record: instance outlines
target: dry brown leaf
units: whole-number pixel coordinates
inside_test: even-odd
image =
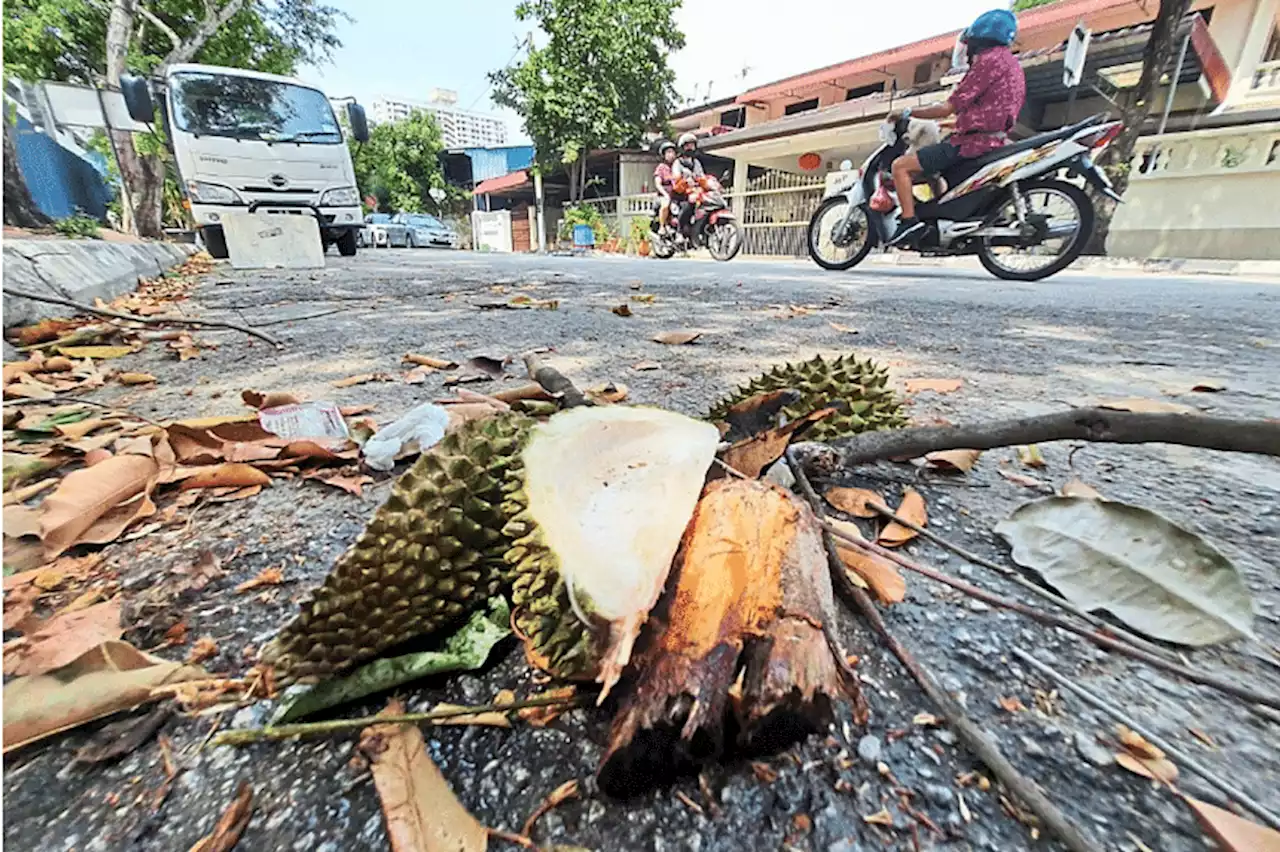
[[[425,355],[413,353],[406,353],[402,358],[403,362],[412,363],[419,366],[437,370],[455,369],[458,363],[451,361],[437,358]]]
[[[265,568],[257,575],[253,578],[238,585],[235,590],[238,594],[266,585],[280,585],[284,580],[282,568]]]
[[[190,649],[186,659],[187,664],[196,664],[212,658],[219,653],[219,648],[215,640],[210,636],[205,635],[197,639]],[[185,629],[183,632],[185,637]]]
[[[858,518],[874,518],[881,514],[874,509],[873,505],[885,505],[883,497],[875,491],[869,489],[846,487],[833,487],[826,492],[824,496],[827,502],[840,511]]]
[[[12,538],[19,538],[25,536],[34,536],[39,537],[41,533],[41,512],[39,508],[19,504],[4,506],[3,513],[4,536]]]
[[[1185,801],[1206,833],[1212,837],[1221,847],[1221,852],[1280,852],[1280,833],[1268,827],[1262,826],[1219,807],[1183,795]]]
[[[661,369],[661,365],[656,362],[647,360],[638,362],[632,365],[632,369],[636,371],[651,371]]]
[[[612,313],[620,317],[630,317],[634,315],[628,304],[622,303],[611,308],[611,313]]]
[[[1020,463],[1027,467],[1040,469],[1046,467],[1047,464],[1037,444],[1016,447],[1016,453]]]
[[[108,426],[118,425],[121,421],[114,418],[89,418],[75,423],[57,425],[54,427],[61,436],[74,439],[80,439],[101,428]]]
[[[859,333],[858,329],[833,322],[828,322],[829,326],[834,330],[838,332],[852,334],[857,334]]]
[[[1196,413],[1196,409],[1180,404],[1142,398],[1127,398],[1123,399],[1104,401],[1097,404],[1097,407],[1113,410],[1140,413]]]
[[[656,295],[652,294],[634,294],[629,297],[634,302],[646,304],[653,304],[656,300]]]
[[[1133,731],[1123,724],[1116,724],[1116,730],[1119,740],[1123,746],[1139,758],[1158,760],[1165,757],[1165,753],[1160,749],[1146,740],[1139,734]]]
[[[129,386],[153,383],[157,381],[155,376],[147,373],[137,372],[123,372],[117,374],[116,378],[121,384]]]
[[[4,492],[3,503],[6,507],[13,504],[21,504],[58,484],[58,478],[49,478],[38,482]]]
[[[265,393],[250,389],[242,391],[241,398],[246,405],[259,410],[294,404],[301,404],[302,400],[294,394],[288,392],[272,391]]]
[[[852,573],[851,579],[856,578],[860,579],[864,588],[869,588],[882,604],[900,603],[905,597],[906,585],[904,579],[894,564],[880,556],[835,538],[838,554],[846,568]],[[832,518],[828,521],[843,532],[859,539],[864,539],[856,524]]]
[[[621,402],[628,397],[628,389],[626,385],[612,382],[607,382],[587,388],[586,394],[589,398],[598,403],[613,404]]]
[[[434,370],[429,367],[418,366],[402,374],[403,381],[408,384],[423,384]]]
[[[887,809],[883,808],[878,812],[868,816],[861,817],[865,823],[886,826],[893,826],[893,818]]]
[[[827,408],[812,412],[779,428],[771,429],[735,443],[723,452],[722,461],[725,466],[750,478],[759,478],[765,469],[781,458],[792,441],[800,436],[814,424],[835,413],[835,409]]]
[[[1008,713],[1015,713],[1025,711],[1025,706],[1017,696],[1010,697],[1001,697],[997,699],[997,704]]]
[[[539,706],[522,708],[517,711],[517,716],[522,720],[535,727],[545,727],[570,708],[566,706]],[[543,692],[534,697],[543,698],[562,698],[566,700],[572,699],[576,692],[576,687],[568,686]]]
[[[1212,749],[1217,749],[1217,745],[1206,733],[1199,729],[1192,727],[1190,727],[1186,730],[1208,747]]]
[[[951,472],[967,472],[972,469],[981,454],[981,450],[967,449],[952,449],[954,450],[939,451],[927,454],[925,460],[927,466],[933,469]]]
[[[916,713],[913,719],[913,724],[917,726],[931,727],[935,727],[941,724],[943,720],[934,714],[926,712]]]
[[[107,459],[89,468],[74,471],[63,478],[56,490],[45,499],[42,505],[41,536],[48,557],[53,558],[77,543],[104,543],[114,540],[135,520],[156,512],[149,494],[159,470],[157,460],[142,455],[124,454]]]
[[[895,511],[896,514],[922,527],[927,526],[927,512],[924,498],[913,488],[907,488],[901,503]],[[881,546],[894,547],[902,545],[917,537],[916,531],[901,525],[895,521],[888,524],[879,534],[877,541]]]
[[[778,773],[773,767],[763,762],[755,761],[750,764],[753,773],[757,779],[763,783],[770,784],[775,782],[778,778]]]
[[[188,640],[188,633],[189,629],[186,621],[179,621],[172,625],[164,634],[164,644],[169,646],[186,644]]]
[[[109,359],[123,357],[134,352],[135,348],[131,346],[109,345],[87,345],[85,346],[62,346],[56,347],[60,354],[72,358]]]
[[[336,388],[345,388],[376,381],[393,381],[392,377],[385,373],[370,373],[357,375],[331,382],[332,386]]]
[[[241,781],[237,790],[236,798],[220,817],[212,832],[193,845],[188,852],[229,852],[235,847],[253,813],[253,791],[247,782]]]
[[[1134,773],[1153,780],[1170,783],[1178,777],[1178,769],[1172,762],[1166,759],[1153,759],[1139,757],[1128,752],[1120,752],[1115,755],[1116,763],[1127,770]]]
[[[56,395],[53,390],[37,381],[29,380],[29,376],[23,374],[18,381],[3,385],[3,396],[7,398],[17,398],[47,400],[53,399]]]
[[[1062,496],[1083,498],[1099,500],[1104,499],[1098,491],[1077,478],[1073,478],[1063,485],[1060,492]]]
[[[363,497],[363,487],[374,482],[373,477],[365,474],[353,473],[355,474],[334,474],[325,476],[310,474],[304,478],[315,480],[340,489],[358,497]]]
[[[661,344],[674,345],[684,345],[692,343],[698,339],[703,333],[699,331],[685,330],[676,331],[662,332],[653,336],[652,340]]]
[[[554,790],[547,797],[534,811],[523,825],[521,834],[530,838],[534,826],[541,817],[564,802],[579,795],[579,783],[576,778],[563,783]]]
[[[1046,482],[1036,477],[1031,476],[1009,471],[1004,469],[999,469],[998,472],[1003,478],[1018,485],[1025,487],[1039,489],[1048,489],[1049,487]]]
[[[1190,389],[1190,392],[1201,393],[1216,393],[1226,390],[1225,383],[1213,380],[1206,380],[1195,383]]]
[[[119,597],[78,611],[58,614],[45,621],[33,633],[5,645],[3,665],[5,675],[37,675],[67,665],[91,649],[107,641],[118,639],[124,631],[120,623],[122,606]]]
[[[249,464],[234,462],[228,462],[199,470],[192,475],[182,478],[179,486],[180,490],[188,490],[206,488],[222,488],[231,487],[240,488],[270,484],[271,480],[268,474]]]
[[[104,448],[97,448],[86,453],[83,460],[86,467],[91,467],[115,456],[112,452]]]
[[[913,394],[924,391],[932,391],[939,394],[947,394],[959,390],[965,383],[962,379],[934,379],[923,378],[919,379],[910,379],[905,381],[905,389],[908,394]]]
[[[430,758],[420,728],[409,724],[379,724],[363,729],[358,747],[368,759],[381,804],[388,838],[392,852],[483,852],[487,847],[487,830],[466,810],[453,793],[443,775]],[[403,703],[392,699],[384,713],[394,715],[404,713]]]
[[[152,689],[158,686],[208,677],[205,671],[147,655],[124,642],[112,641],[94,647],[55,672],[12,680],[4,688],[3,744],[6,753],[51,735],[153,700]]]

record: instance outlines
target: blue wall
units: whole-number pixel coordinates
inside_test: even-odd
[[[508,174],[529,167],[533,160],[533,146],[510,146],[498,148],[468,148],[464,151],[470,158],[472,166],[472,179],[474,183]]]
[[[34,200],[42,212],[55,219],[63,218],[73,215],[77,209],[100,220],[105,219],[107,203],[113,198],[113,192],[106,182],[103,175],[92,162],[61,146],[54,138],[36,131],[26,119],[18,115],[15,138],[18,164]]]

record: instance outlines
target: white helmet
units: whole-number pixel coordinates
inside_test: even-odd
[[[679,137],[678,142],[679,151],[683,155],[687,153],[684,149],[687,144],[692,144],[696,151],[697,143],[697,136],[691,132],[686,132]]]

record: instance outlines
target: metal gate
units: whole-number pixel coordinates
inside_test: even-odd
[[[821,201],[824,190],[824,178],[770,170],[748,182],[746,190],[740,193],[743,203],[744,255],[803,256],[807,253],[806,238],[809,219]]]

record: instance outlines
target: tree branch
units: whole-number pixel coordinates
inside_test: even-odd
[[[153,24],[163,32],[170,40],[173,46],[173,50],[178,50],[182,45],[182,39],[172,28],[143,5],[139,2],[137,9],[142,16]],[[141,24],[140,26],[139,41],[141,38]]]
[[[111,318],[126,320],[151,325],[159,325],[168,324],[195,327],[224,328],[238,331],[263,340],[279,350],[284,345],[274,338],[251,327],[234,323],[212,320],[199,320],[166,316],[146,317],[103,309],[64,298],[37,294],[11,287],[4,287],[5,295],[46,303],[70,307],[83,312]]]
[[[246,0],[230,0],[219,10],[212,0],[204,0],[205,15],[192,35],[172,49],[156,69],[156,73],[163,73],[170,65],[190,61],[204,45],[218,30],[223,25],[242,9]]]
[[[1247,420],[1178,413],[1140,413],[1095,407],[1074,409],[1038,416],[982,423],[969,426],[935,426],[868,432],[837,443],[840,465],[849,466],[890,458],[917,458],[931,452],[959,448],[980,450],[1061,440],[1080,440],[1116,443],[1166,443],[1228,451],[1280,456],[1280,420]],[[829,465],[833,450],[802,443],[806,463],[818,458]]]
[[[581,391],[564,375],[531,352],[524,355],[524,360],[529,376],[541,386],[547,393],[560,400],[564,409],[591,404]]]

